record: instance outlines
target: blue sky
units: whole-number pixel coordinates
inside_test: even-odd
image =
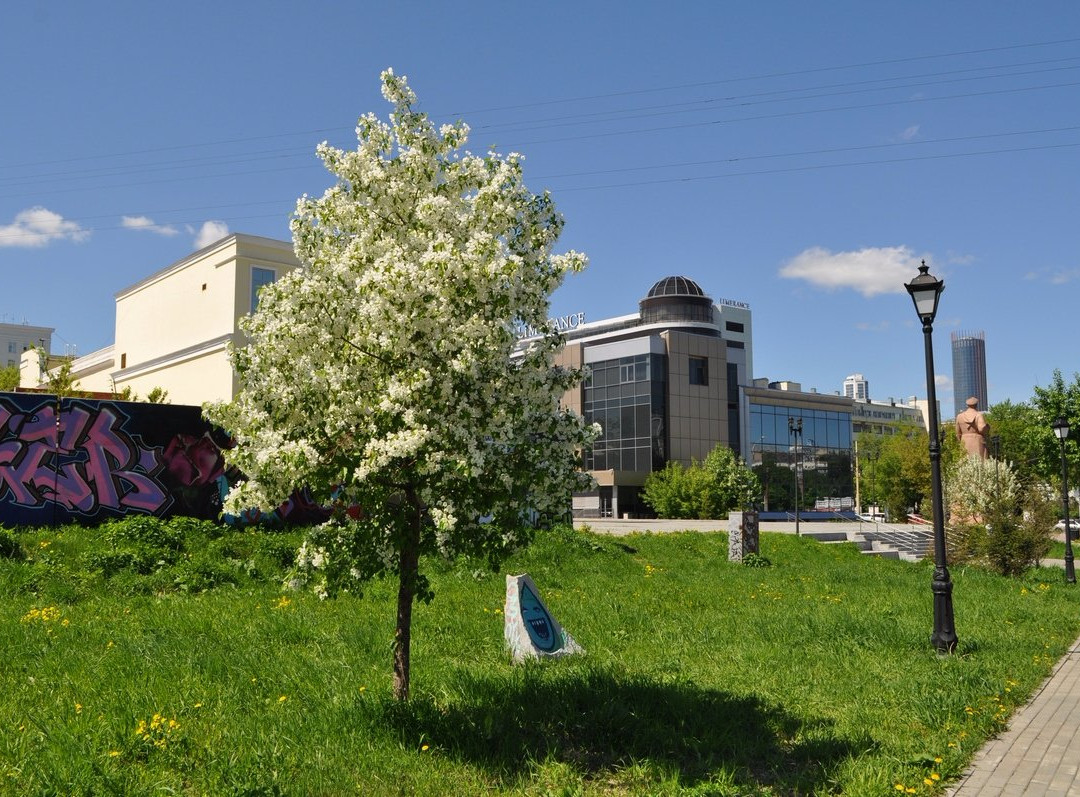
[[[39,2],[9,4],[0,35],[0,320],[56,327],[54,351],[88,352],[113,342],[114,294],[228,231],[288,239],[288,217],[299,194],[320,194],[331,181],[313,154],[319,140],[351,148],[355,121],[365,111],[387,114],[377,75],[386,66],[408,76],[423,108],[438,121],[466,120],[473,128],[469,149],[523,152],[531,189],[550,189],[568,222],[560,246],[587,252],[591,265],[554,295],[553,314],[583,311],[589,320],[631,312],[654,281],[670,273],[691,276],[713,297],[749,302],[754,314],[755,376],[794,380],[825,393],[840,389],[847,373],[864,373],[874,399],[926,394],[921,333],[904,287],[923,257],[946,283],[934,334],[942,412],[951,413],[951,331],[985,331],[990,402],[1025,400],[1059,368],[1068,376],[1079,369],[1077,206],[1080,175],[1080,9],[1075,3],[805,2],[548,3],[188,2],[175,4]]]

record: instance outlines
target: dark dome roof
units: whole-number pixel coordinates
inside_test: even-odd
[[[648,293],[646,298],[669,296],[685,296],[704,297],[705,293],[697,283],[691,279],[683,276],[668,276],[655,283]]]

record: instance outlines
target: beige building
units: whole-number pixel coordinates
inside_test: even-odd
[[[299,266],[289,242],[243,234],[232,234],[170,265],[116,294],[115,344],[73,361],[72,370],[82,390],[118,393],[128,388],[143,398],[157,387],[167,391],[171,403],[199,405],[207,401],[230,400],[238,390],[237,378],[228,359],[227,345],[242,342],[238,320],[255,309],[259,289]],[[30,388],[40,383],[38,375],[24,371],[22,385]]]

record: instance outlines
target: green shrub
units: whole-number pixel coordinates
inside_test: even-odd
[[[15,559],[15,560],[24,558],[24,554],[21,546],[16,538],[15,534],[9,530],[4,528],[0,528],[0,558]]]

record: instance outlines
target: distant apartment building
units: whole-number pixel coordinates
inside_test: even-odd
[[[989,408],[986,371],[985,332],[961,332],[952,332],[951,338],[954,406],[954,416],[965,410],[967,398],[974,397],[978,402],[978,409],[985,410]]]
[[[843,395],[846,397],[856,401],[869,401],[869,393],[868,382],[861,373],[849,375],[844,381],[843,386]]]
[[[50,350],[54,328],[22,324],[0,323],[0,367],[19,367],[23,352],[37,349],[48,354]]]

